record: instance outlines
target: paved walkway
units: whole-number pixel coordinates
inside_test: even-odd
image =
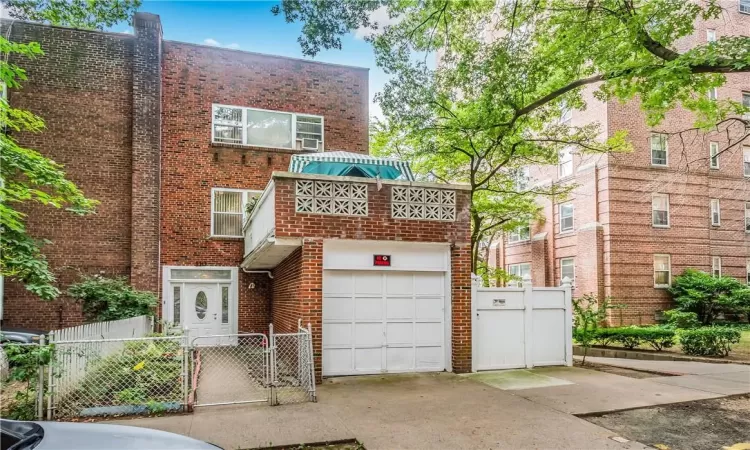
[[[125,420],[116,423],[171,431],[215,443],[227,449],[231,449],[355,438],[361,441],[368,450],[385,449],[472,449],[507,448],[602,449],[643,449],[648,448],[636,442],[619,443],[611,439],[614,433],[571,415],[500,389],[449,373],[335,378],[319,387],[319,402],[271,407],[262,405],[206,407],[191,415]]]
[[[264,371],[264,362],[262,353],[258,354],[253,352],[245,346],[224,346],[222,347],[204,347],[199,349],[201,362],[201,369],[199,375],[196,396],[196,400],[198,404],[224,403],[238,401],[262,401],[267,400],[266,390],[263,385]]]

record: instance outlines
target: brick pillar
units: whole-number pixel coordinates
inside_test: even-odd
[[[547,233],[545,232],[533,236],[531,244],[531,272],[532,282],[534,286],[548,286],[549,284],[547,269],[548,263],[547,252]]]
[[[578,246],[578,253],[575,259],[575,293],[576,297],[589,293],[597,295],[600,299],[604,297],[604,264],[603,255],[604,253],[603,226],[596,222],[592,222],[579,227],[577,234],[578,242],[584,244]]]
[[[471,302],[471,243],[455,243],[451,250],[451,287],[452,345],[452,367],[454,372],[460,373],[471,372],[471,366],[472,351]]]
[[[322,312],[323,252],[323,238],[304,238],[302,247],[301,280],[299,287],[299,315],[305,327],[309,322],[312,326],[313,342],[313,353],[316,382],[320,383],[322,379]]]
[[[147,13],[136,13],[134,17],[133,82],[132,160],[132,189],[131,274],[131,282],[136,288],[155,292],[159,291],[159,198],[160,176],[160,156],[161,70],[161,51],[162,31],[159,16]]]

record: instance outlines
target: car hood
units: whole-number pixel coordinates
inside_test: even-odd
[[[158,450],[171,449],[194,450],[217,450],[218,447],[208,443],[177,434],[162,431],[136,427],[95,423],[35,422],[44,428],[44,436],[40,444],[34,450],[100,450],[106,448],[129,450]]]

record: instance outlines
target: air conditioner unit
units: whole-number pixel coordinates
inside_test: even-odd
[[[319,140],[317,139],[309,139],[306,138],[302,139],[302,149],[305,150],[315,150],[315,151],[319,150]]]

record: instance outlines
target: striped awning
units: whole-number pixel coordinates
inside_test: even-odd
[[[314,173],[332,175],[345,175],[352,170],[361,169],[357,172],[372,177],[379,176],[384,179],[401,179],[414,181],[414,177],[408,162],[389,158],[381,158],[368,155],[342,151],[334,151],[310,154],[293,155],[290,162],[289,171],[297,173]]]

